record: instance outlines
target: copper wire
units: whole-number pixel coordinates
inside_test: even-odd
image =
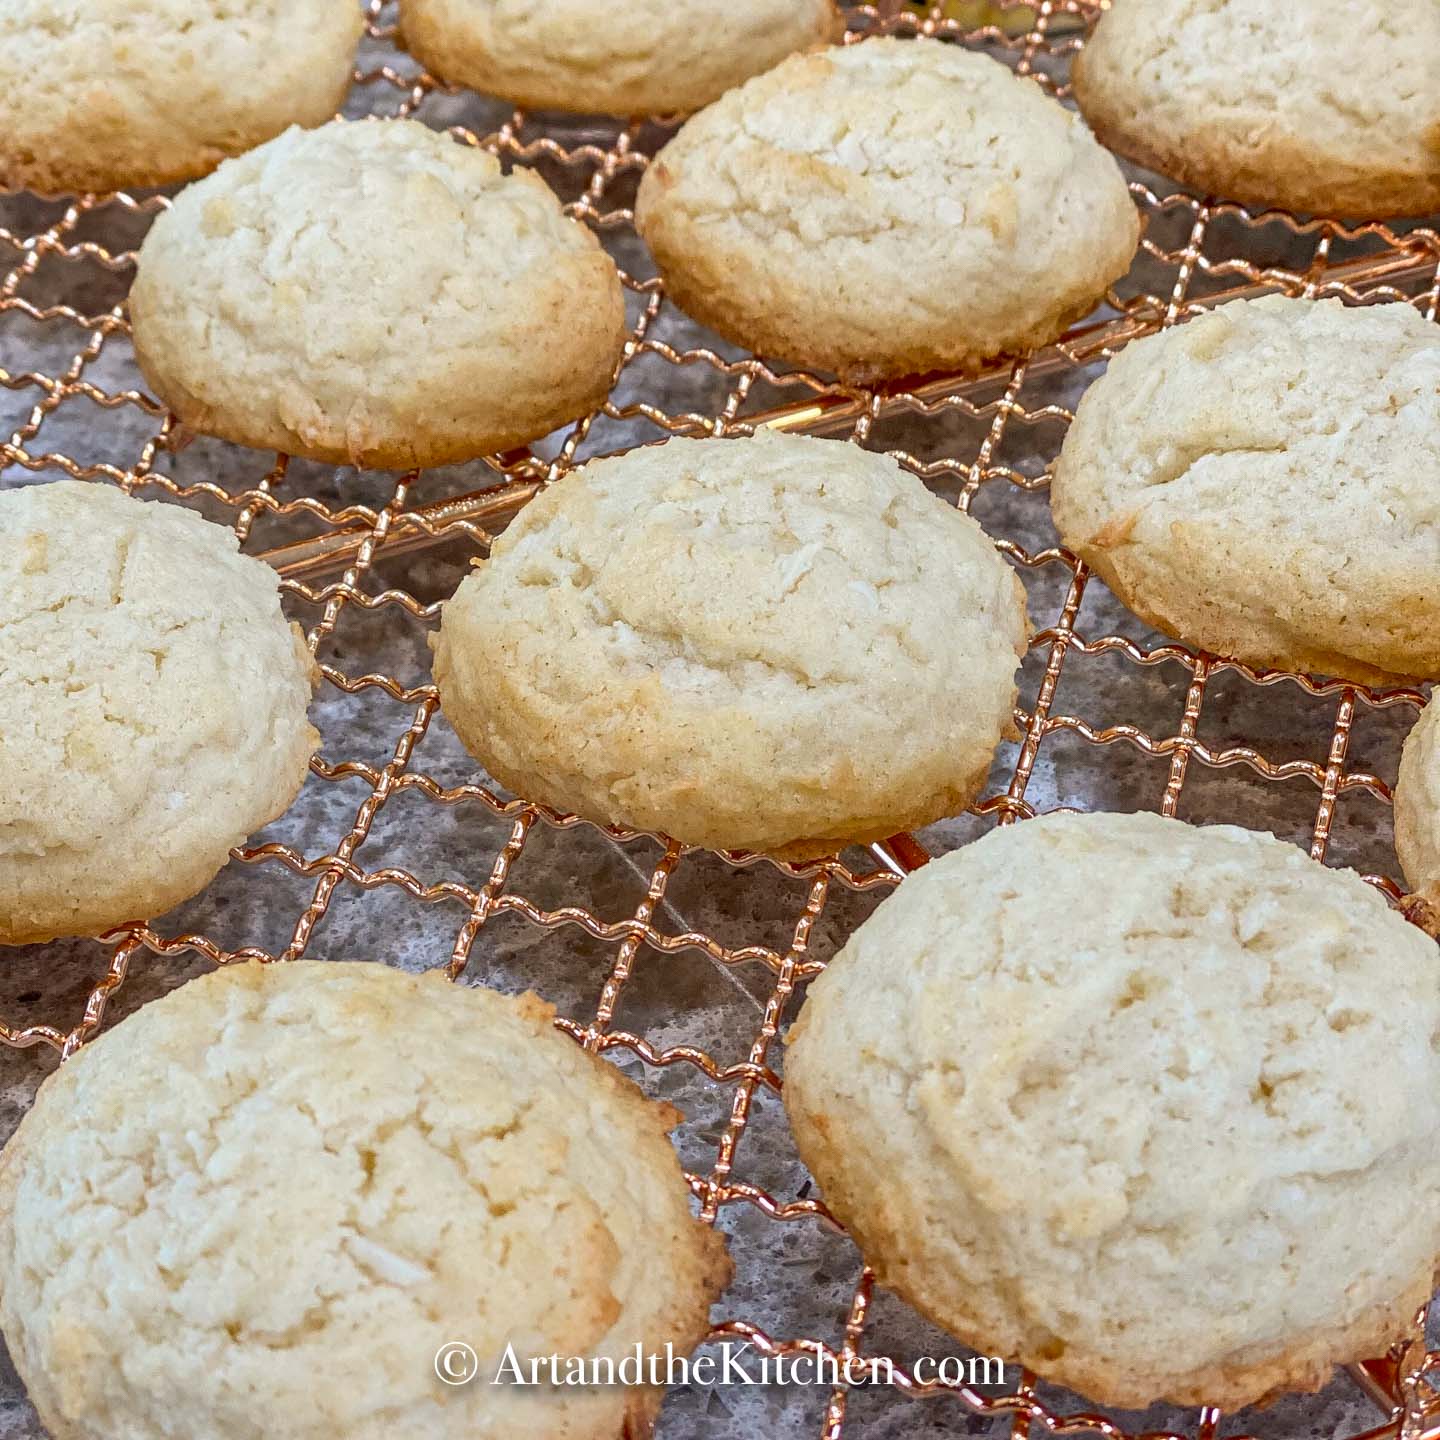
[[[25,353],[0,367],[0,386],[34,401],[0,448],[0,466],[111,483],[223,510],[244,542],[260,517],[304,518],[311,534],[259,552],[275,565],[293,602],[314,615],[308,638],[334,691],[383,696],[397,708],[392,751],[382,763],[317,757],[312,770],[322,783],[361,782],[368,792],[332,849],[314,856],[272,841],[234,852],[260,879],[284,871],[313,883],[285,944],[273,952],[135,923],[104,937],[107,960],[79,1015],[0,1023],[0,1044],[72,1053],[100,1026],[107,1002],[142,958],[198,955],[215,964],[302,956],[339,892],[396,889],[416,904],[453,907],[459,924],[449,956],[435,957],[459,977],[484,926],[505,913],[541,929],[572,929],[614,949],[592,1020],[556,1022],[594,1052],[624,1051],[647,1067],[690,1066],[730,1100],[710,1170],[689,1179],[704,1218],[744,1205],[775,1223],[834,1223],[818,1200],[776,1197],[736,1172],[756,1094],[781,1088],[771,1058],[801,983],[822,966],[808,954],[812,928],[835,890],[884,891],[927,856],[913,836],[898,836],[851,864],[838,859],[793,867],[738,854],[720,857],[729,866],[777,869],[795,891],[795,917],[787,946],[729,945],[701,932],[662,930],[656,915],[676,874],[693,861],[685,846],[667,844],[631,917],[607,921],[578,902],[544,906],[513,888],[515,867],[538,828],[570,829],[577,819],[495,794],[485,783],[440,784],[415,759],[438,710],[435,689],[375,671],[349,675],[323,657],[344,612],[397,609],[419,626],[434,622],[437,606],[394,586],[374,587],[375,561],[462,540],[477,551],[541,486],[572,467],[597,422],[646,420],[661,434],[729,433],[763,424],[867,442],[889,418],[962,416],[985,430],[975,453],[891,454],[968,506],[990,485],[1042,491],[1048,474],[1026,474],[1002,460],[1012,428],[1049,426],[1051,457],[1072,410],[1031,392],[1111,354],[1119,345],[1230,297],[1271,292],[1411,301],[1433,320],[1440,305],[1440,238],[1433,229],[1309,220],[1158,191],[1138,180],[1131,187],[1146,224],[1141,260],[1169,284],[1117,287],[1107,312],[1023,363],[871,393],[702,347],[679,351],[653,332],[665,302],[660,281],[623,274],[637,313],[616,387],[631,395],[574,424],[550,459],[527,450],[493,458],[494,480],[481,489],[416,503],[417,475],[399,477],[385,505],[331,504],[295,491],[286,457],[255,457],[255,482],[242,490],[172,478],[164,464],[188,439],[137,384],[107,389],[100,361],[129,346],[124,304],[94,313],[37,299],[36,274],[64,266],[66,294],[132,270],[134,255],[87,238],[97,216],[140,222],[166,206],[163,197],[81,196],[31,234],[0,227],[0,316],[20,317],[36,335],[75,334],[74,356],[52,374]],[[1067,551],[1000,542],[1021,569],[1059,576],[1064,593],[1031,642],[1041,668],[1034,699],[1015,716],[1022,738],[1005,784],[974,806],[976,815],[1004,824],[1035,813],[1026,797],[1041,753],[1061,734],[1093,747],[1126,746],[1165,763],[1154,803],[1173,815],[1194,770],[1241,767],[1263,782],[1307,782],[1317,792],[1309,848],[1322,861],[1344,797],[1359,793],[1388,804],[1391,789],[1378,774],[1348,766],[1351,728],[1365,712],[1418,707],[1423,696],[1252,670],[1166,642],[1148,648],[1118,633],[1088,634],[1078,624],[1089,575]],[[771,991],[743,1061],[726,1064],[688,1043],[660,1046],[615,1025],[617,1003],[643,957],[682,952],[769,973]],[[1001,5],[999,21],[968,31],[944,4],[925,11],[890,1],[849,7],[851,39],[883,31],[988,48],[1064,100],[1068,65],[1100,0]],[[631,124],[570,144],[519,112],[486,135],[456,127],[452,133],[515,164],[556,166],[584,180],[569,210],[604,237],[627,237],[632,213],[617,198],[665,135]],[[377,814],[406,790],[428,807],[475,807],[509,826],[482,882],[416,874],[366,849]],[[1201,716],[1216,677],[1228,674],[1265,696],[1281,686],[1333,706],[1329,744],[1315,756],[1275,760],[1248,743],[1213,746],[1200,739]],[[1119,715],[1099,724],[1057,706],[1066,665],[1075,657],[1109,656],[1131,668],[1180,667],[1174,730],[1156,734]],[[1440,1436],[1440,1406],[1427,1378],[1440,1357],[1425,1352],[1422,1316],[1409,1340],[1390,1356],[1352,1372],[1378,1408],[1370,1436]],[[1125,1440],[1126,1430],[1102,1415],[1058,1411],[1037,1399],[1032,1375],[1001,1397],[936,1381],[920,1385],[897,1364],[893,1386],[904,1396],[945,1395],[975,1415],[1008,1416],[1015,1436],[1048,1431]],[[385,57],[356,71],[356,82],[385,114],[421,117],[447,90],[398,51],[394,4],[367,0],[370,40]],[[775,1337],[737,1317],[718,1325],[714,1335],[744,1338],[766,1355],[827,1352],[842,1360],[865,1354],[873,1277],[861,1271],[837,1347],[815,1336]],[[666,409],[661,394],[625,385],[647,363],[687,372],[724,381],[724,400],[685,410]],[[62,406],[89,401],[104,458],[82,460],[46,446],[47,425]],[[821,1433],[832,1440],[852,1434],[843,1385],[828,1396]],[[128,454],[110,417],[140,415],[151,429]],[[1273,259],[1275,236],[1309,253],[1305,266],[1287,268]],[[1222,1417],[1204,1408],[1188,1434],[1211,1437]],[[1407,900],[1391,876],[1365,876],[1396,904]],[[1164,245],[1155,236],[1178,225],[1184,243]],[[757,389],[781,398],[765,408],[752,403]],[[761,1263],[736,1246],[738,1267]],[[346,740],[327,734],[327,755]]]

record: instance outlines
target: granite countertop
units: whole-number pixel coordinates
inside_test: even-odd
[[[720,1314],[759,1325],[773,1336],[841,1341],[861,1261],[851,1243],[810,1219],[781,1224],[738,1201],[720,1213],[738,1268]],[[776,978],[763,957],[722,964],[695,947],[666,951],[642,944],[612,1023],[655,1047],[696,1046],[727,1066],[751,1055]],[[682,860],[651,923],[665,937],[699,931],[727,949],[787,950],[814,883],[761,861],[739,868],[696,854]],[[548,912],[577,905],[607,923],[632,917],[663,851],[650,838],[617,843],[592,827],[534,825],[500,892]],[[442,806],[404,785],[380,809],[352,860],[364,873],[399,866],[430,887],[449,880],[480,891],[512,833],[512,821],[475,800]],[[504,906],[478,932],[465,979],[511,991],[532,988],[581,1025],[590,1021],[621,942],[568,922],[542,927]],[[309,958],[370,958],[417,971],[445,963],[468,912],[454,897],[414,898],[398,885],[341,881],[307,938]],[[285,950],[318,880],[270,858],[230,865],[202,895],[154,924],[161,937],[198,932],[223,950]],[[1196,735],[1208,747],[1251,746],[1271,760],[1326,760],[1340,695],[1315,696],[1289,681],[1262,690],[1223,669],[1206,686]],[[1171,756],[1149,754],[1122,736],[1094,745],[1068,724],[1045,737],[1023,798],[1030,807],[1157,808],[1171,773]],[[1049,712],[1101,728],[1127,721],[1160,742],[1179,733],[1191,674],[1178,660],[1142,667],[1123,655],[1069,653]],[[819,1435],[830,1393],[820,1386],[679,1388],[668,1396],[658,1430],[664,1438]],[[1007,425],[971,507],[988,529],[1035,556],[1055,543],[1043,489],[1011,481],[1042,476],[1064,432],[1057,419]],[[1312,779],[1265,780],[1242,763],[1214,769],[1192,762],[1178,805],[1184,819],[1241,823],[1308,844],[1321,794]],[[73,1026],[111,953],[97,941],[0,950],[0,1021]],[[319,644],[320,658],[351,679],[379,671],[413,687],[428,680],[427,619],[398,604],[343,603]],[[384,766],[417,716],[417,700],[368,684],[348,693],[327,684],[314,705],[326,762]],[[611,1058],[688,1117],[675,1137],[687,1169],[708,1176],[730,1119],[736,1082],[713,1083],[692,1063],[648,1066],[620,1047]],[[133,404],[107,410],[75,395],[20,440],[26,450],[132,467],[157,423]],[[879,420],[867,443],[957,463],[934,481],[942,493],[958,492],[994,418],[949,408]],[[311,778],[291,812],[251,843],[282,842],[310,860],[335,854],[372,789],[364,777]],[[738,380],[703,360],[682,366],[649,352],[627,367],[614,400],[621,410],[639,398],[670,415],[720,413]],[[954,1400],[912,1401],[886,1389],[851,1392],[843,1434],[883,1438],[1000,1432],[1006,1423],[971,1416]],[[773,1092],[757,1089],[731,1176],[784,1202],[812,1195]],[[1224,1425],[1288,1439],[1362,1432],[1382,1417],[1344,1375],[1318,1397],[1292,1398]],[[15,289],[27,302],[102,314],[124,297],[129,271],[50,253]],[[450,594],[476,547],[457,534],[422,552],[380,555],[355,583],[367,597],[400,588],[425,604]],[[0,368],[60,375],[83,353],[90,334],[65,318],[37,321],[16,305],[0,305]],[[1338,805],[1326,860],[1394,877],[1389,805],[1364,790],[1345,793]],[[199,439],[154,466],[184,486],[206,481],[231,495],[256,486],[274,458]],[[395,477],[293,463],[276,494],[384,509],[395,495]],[[892,1296],[876,1294],[864,1348],[904,1359],[964,1353]],[[1344,765],[1392,780],[1413,707],[1359,705]],[[1254,232],[1222,216],[1205,239],[1212,260],[1239,253],[1304,272],[1318,240],[1277,225]],[[106,1016],[111,1022],[209,967],[199,954],[139,951]],[[57,1057],[45,1046],[0,1052],[0,1140],[9,1134]],[[450,787],[481,779],[441,715],[431,715],[406,769]],[[809,959],[827,959],[887,890],[852,890],[836,880],[810,939]],[[121,253],[142,235],[146,218],[111,204],[80,215],[60,243],[87,240]],[[1026,410],[1072,405],[1095,371],[1089,366],[1037,371],[1018,394]],[[477,96],[424,94],[419,118],[492,132],[507,116]],[[1095,582],[1085,593],[1076,629],[1159,643]],[[1056,624],[1071,576],[1060,560],[1022,570],[1037,628]],[[39,1440],[43,1433],[8,1362],[0,1358],[0,1440]],[[83,362],[83,378],[108,393],[140,383],[122,333]],[[19,238],[64,222],[65,203],[0,197],[0,228]],[[529,119],[516,143],[548,135],[570,150],[587,143],[613,154],[617,127]],[[496,474],[479,464],[423,475],[411,491],[414,504],[495,483]],[[245,543],[254,552],[325,530],[313,516],[259,514]],[[596,422],[579,453],[606,452],[662,433],[633,414]],[[736,355],[666,305],[648,332],[670,346]],[[947,820],[919,837],[932,852],[955,847],[994,823],[994,813]],[[587,192],[596,166],[536,156],[538,165],[568,200]],[[1162,249],[1183,246],[1195,216],[1185,206],[1153,213],[1150,233]],[[24,426],[41,390],[0,387],[0,435]],[[1145,261],[1124,292],[1169,295],[1178,281],[1175,262]],[[357,88],[351,112],[393,111],[407,91],[382,79]],[[756,379],[739,404],[741,416],[809,393]],[[606,242],[632,275],[653,274],[632,233],[606,229]],[[623,168],[593,193],[602,212],[628,203],[635,173]],[[1020,705],[1033,710],[1049,652],[1042,644],[1025,660]],[[1126,1426],[1194,1431],[1196,1415],[1155,1407]],[[987,796],[1007,791],[1019,748],[1008,743],[998,755]],[[5,486],[56,478],[54,463],[0,472]],[[289,608],[307,628],[320,624],[324,606],[292,594]],[[234,510],[202,493],[190,500],[213,518],[234,520]],[[366,62],[405,66],[384,42],[370,41]],[[1193,274],[1190,298],[1237,280]],[[19,245],[0,238],[0,270],[22,263]],[[1376,247],[1365,239],[1336,243],[1336,258]],[[1071,1410],[1085,1404],[1042,1388],[1045,1400]],[[974,398],[998,399],[1009,377],[1002,375]],[[874,855],[848,854],[853,870],[874,869]],[[642,148],[664,137],[654,129],[634,137]],[[778,1042],[764,1060],[783,1070]]]

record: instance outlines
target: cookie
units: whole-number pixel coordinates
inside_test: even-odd
[[[1405,739],[1394,796],[1394,829],[1396,849],[1403,873],[1412,890],[1440,911],[1440,753],[1436,753],[1440,735],[1440,692],[1435,693],[1422,711],[1419,719]]]
[[[356,0],[251,0],[243,5],[210,0],[0,0],[0,187],[56,192],[110,191],[175,182],[206,174],[228,156],[240,154],[293,125],[318,126],[336,112],[349,88],[363,17]]]
[[[848,443],[763,432],[746,439],[678,440],[588,464],[532,500],[443,608],[433,667],[443,710],[469,750],[501,784],[524,797],[597,822],[661,832],[695,845],[806,859],[960,812],[983,784],[1001,735],[1012,733],[1016,667],[1027,636],[1023,587],[976,522],[931,494],[892,459]]]
[[[1108,147],[1205,195],[1304,212],[1352,216],[1426,215],[1440,208],[1440,9],[1432,0],[1298,0],[1278,6],[1271,0],[1114,0],[1073,66],[1075,97],[1095,133]]]
[[[1103,299],[1108,284],[1127,270],[1138,240],[1138,217],[1119,169],[1078,118],[995,60],[945,43],[884,38],[797,56],[739,87],[687,122],[649,167],[640,186],[635,220],[677,305],[736,345],[861,382],[937,370],[965,370],[1048,343]]]
[[[275,571],[238,551],[233,533],[174,505],[144,502],[97,483],[62,481],[0,492],[0,775],[0,945],[101,931],[163,912],[203,889],[226,862],[231,848],[287,809],[302,784],[319,737],[306,719],[314,667],[302,635],[282,617]]]
[[[1283,1389],[1318,1389],[1334,1365],[1384,1353],[1428,1296],[1440,1244],[1440,995],[1433,944],[1352,872],[1328,870],[1274,837],[1225,826],[1202,829],[1150,814],[1052,815],[997,830],[915,873],[864,923],[809,991],[786,1053],[785,1102],[801,1155],[882,1282],[970,1346],[1026,1366],[1103,1404],[1139,1408],[1156,1399],[1236,1408]]]
[[[845,26],[832,0],[405,0],[401,15],[404,40],[411,53],[435,75],[526,107],[624,116],[689,113],[798,50],[840,38]]]
[[[1339,676],[1363,684],[1391,684],[1399,677],[1440,677],[1440,527],[1430,477],[1440,473],[1440,330],[1403,302],[1362,308],[1279,296],[1226,304],[1181,326],[1133,341],[1084,395],[1057,462],[1050,494],[1060,537],[1146,622],[1190,645],[1255,666]]]
[[[552,1028],[550,1007],[369,964],[297,962],[229,967],[193,981],[105,1032],[48,1079],[0,1159],[0,1319],[13,1361],[50,1433],[71,1440],[273,1437],[284,1440],[509,1440],[509,1436],[614,1438],[655,1411],[660,1392],[619,1383],[595,1387],[498,1384],[537,1357],[625,1358],[686,1351],[707,1333],[709,1304],[729,1278],[721,1237],[690,1217],[687,1185],[665,1131],[680,1117]]]
[[[185,190],[153,226],[140,251],[130,302],[136,357],[152,391],[188,426],[235,442],[335,463],[399,469],[452,463],[526,443],[602,404],[627,335],[621,286],[615,267],[588,229],[568,218],[543,180],[523,167],[505,175],[494,156],[413,122],[334,123],[312,131],[291,130]]]

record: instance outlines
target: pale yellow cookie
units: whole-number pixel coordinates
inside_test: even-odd
[[[849,443],[762,432],[745,439],[676,440],[586,465],[530,503],[443,608],[434,671],[445,715],[486,770],[517,794],[599,822],[657,831],[710,848],[769,851],[793,858],[821,855],[960,812],[981,788],[1002,735],[1013,733],[1014,677],[1028,634],[1021,583],[976,522],[935,496],[893,460]]]
[[[845,25],[832,0],[403,0],[401,19],[406,46],[433,74],[525,107],[622,115],[688,113],[707,104],[738,83],[773,66],[792,52],[841,37]]]
[[[1059,535],[1143,620],[1189,644],[1251,665],[1339,676],[1366,684],[1392,683],[1399,677],[1440,677],[1440,516],[1435,477],[1440,474],[1440,329],[1404,303],[1360,307],[1280,297],[1236,302],[1126,346],[1084,396],[1055,467],[1050,499]]]
[[[754,351],[864,381],[935,370],[961,370],[1045,344],[1101,301],[1109,284],[1128,269],[1138,239],[1138,218],[1120,170],[1078,118],[994,59],[933,40],[879,39],[794,57],[734,90],[686,123],[647,170],[637,199],[636,220],[676,304],[729,340]]]
[[[0,0],[0,188],[28,188],[47,192],[104,191],[169,183],[205,174],[227,157],[246,151],[292,125],[317,126],[337,111],[350,84],[363,15],[357,0],[84,0]]]
[[[400,469],[457,462],[531,441],[603,403],[626,335],[622,288],[614,265],[586,227],[568,218],[544,181],[524,167],[505,174],[494,156],[412,121],[336,122],[312,131],[291,130],[187,189],[154,225],[141,248],[130,304],[136,356],[151,388],[187,426],[233,441],[331,462]]]
[[[92,1041],[48,1080],[0,1158],[0,1325],[31,1400],[55,1440],[516,1440],[621,1440],[655,1412],[659,1391],[631,1385],[521,1387],[496,1381],[541,1356],[621,1359],[686,1352],[706,1334],[709,1307],[730,1274],[720,1236],[691,1218],[687,1185],[665,1132],[680,1117],[553,1029],[550,1007],[369,964],[297,962],[229,967],[189,983]]]
[[[1353,873],[1322,868],[1297,847],[1234,827],[1197,828],[1156,815],[1052,815],[997,830],[906,878],[810,987],[785,1060],[785,1100],[800,1153],[881,1281],[959,1338],[1103,1403],[1136,1409],[1156,1400],[1237,1408],[1283,1389],[1318,1389],[1336,1364],[1384,1354],[1430,1294],[1440,1243],[1440,986],[1434,944]]]
[[[1396,850],[1403,872],[1412,890],[1440,911],[1440,700],[1433,694],[1404,743],[1394,798],[1394,829]]]
[[[1073,67],[1076,98],[1095,133],[1111,148],[1206,195],[1311,213],[1358,216],[1423,215],[1440,210],[1440,4],[1427,0],[1113,0]]]
[[[240,553],[233,533],[175,505],[140,501],[99,483],[60,481],[0,492],[0,828],[0,945],[91,933],[161,913],[203,889],[227,861],[230,849],[283,812],[298,793],[319,737],[306,718],[315,669],[303,637],[282,615],[274,570]]]

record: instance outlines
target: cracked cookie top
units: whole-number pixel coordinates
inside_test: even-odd
[[[793,57],[732,91],[686,123],[650,166],[639,189],[635,220],[678,304],[737,344],[860,380],[964,367],[1047,342],[1102,298],[1107,284],[1128,269],[1139,235],[1138,217],[1119,169],[1078,117],[994,59],[937,41],[882,38]]]
[[[1027,640],[1023,590],[977,522],[932,494],[894,460],[851,444],[763,432],[749,438],[672,441],[589,464],[530,503],[444,608],[434,667],[445,713],[477,759],[516,793],[605,822],[661,831],[693,844],[816,855],[959,811],[974,795],[1011,720],[1017,662]]]
[[[1023,1363],[1099,1402],[1139,1408],[1156,1399],[1236,1408],[1278,1388],[1318,1388],[1334,1364],[1384,1352],[1429,1294],[1440,1238],[1440,1000],[1433,943],[1354,873],[1325,868],[1275,837],[1226,826],[1200,828],[1148,814],[1051,815],[997,830],[909,876],[812,984],[787,1052],[785,1101],[802,1155],[881,1279],[971,1346]]]
[[[263,142],[292,124],[319,125],[339,109],[350,82],[364,17],[355,0],[0,0],[0,186],[55,191],[108,191],[186,180],[212,170],[221,160]]]
[[[275,571],[240,552],[233,533],[173,504],[140,501],[104,484],[66,480],[0,493],[0,791],[0,942],[12,943],[92,932],[161,912],[202,888],[225,863],[230,849],[285,809],[301,786],[319,737],[306,719],[314,668],[302,635],[282,617]]]
[[[735,84],[774,65],[790,53],[844,34],[844,21],[830,0],[565,0],[406,0],[401,18],[405,45],[433,74],[529,108],[631,116],[661,113],[687,113],[711,102]]]
[[[1434,0],[1304,0],[1278,5],[1272,0],[1114,0],[1074,63],[1074,90],[1080,109],[1106,145],[1201,192],[1258,206],[1281,206],[1307,213],[1369,217],[1430,214],[1440,207],[1440,13]]]
[[[552,1028],[548,1007],[370,964],[301,962],[226,967],[146,1007],[83,1049],[49,1080],[0,1160],[0,1315],[13,1358],[47,1427],[70,1440],[285,1436],[287,1440],[474,1440],[619,1434],[626,1415],[648,1412],[656,1396],[620,1386],[536,1391],[491,1383],[510,1344],[516,1356],[610,1356],[692,1346],[707,1329],[708,1306],[729,1273],[720,1237],[691,1218],[686,1184],[665,1132],[678,1117]],[[478,1376],[464,1388],[441,1384],[433,1365],[447,1342],[467,1343],[480,1359]]]
[[[155,222],[140,249],[130,303],[137,360],[150,386],[187,425],[232,441],[333,462],[392,468],[450,463],[532,440],[602,401],[625,338],[624,300],[617,270],[589,229],[568,217],[546,182],[524,165],[506,173],[494,155],[410,119],[379,122],[336,121],[314,130],[291,129],[184,190]]]
[[[1050,499],[1060,536],[1145,620],[1183,641],[1249,664],[1332,674],[1366,683],[1440,675],[1440,331],[1405,302],[1362,307],[1272,295],[1256,301],[1237,301],[1126,346],[1084,396],[1055,467]]]

